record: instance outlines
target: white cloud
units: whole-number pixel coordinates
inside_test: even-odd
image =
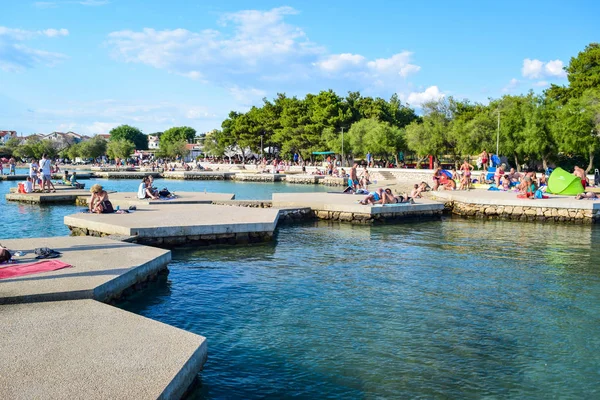
[[[112,48],[114,57],[125,62],[144,64],[195,79],[221,79],[225,80],[242,75],[255,75],[267,74],[275,68],[288,66],[295,63],[304,63],[306,59],[322,53],[323,50],[308,40],[305,34],[301,29],[283,22],[284,16],[297,13],[293,8],[281,7],[266,11],[247,10],[223,15],[220,22],[224,27],[224,31],[208,30],[193,32],[186,29],[158,30],[146,28],[141,31],[120,31],[109,33],[108,43]]]
[[[41,32],[43,34],[48,37],[67,36],[69,35],[69,31],[68,30],[63,28],[64,29],[47,29]]]
[[[546,75],[549,76],[557,77],[562,78],[566,78],[566,73],[563,69],[564,66],[562,61],[557,59],[558,60],[552,60],[546,63],[545,68]]]
[[[355,67],[363,65],[365,61],[365,57],[361,55],[348,53],[344,53],[340,54],[334,54],[326,57],[320,61],[313,64],[322,70],[329,72],[336,72],[345,69],[349,67]]]
[[[533,86],[538,87],[545,87],[549,86],[549,82],[547,81],[541,80],[543,81],[540,81],[533,83]]]
[[[567,76],[563,68],[563,62],[560,60],[553,60],[545,62],[535,59],[526,58],[523,62],[522,72],[522,76],[529,79],[540,79],[545,77],[564,78]]]
[[[412,106],[419,106],[425,103],[432,101],[437,101],[445,97],[445,94],[441,92],[437,86],[430,86],[422,92],[412,92],[407,96],[400,96],[401,99],[405,101]]]
[[[68,30],[64,29],[48,29],[41,31],[33,31],[11,28],[0,26],[0,69],[9,72],[17,72],[34,66],[40,64],[48,66],[52,66],[68,58],[63,54],[35,49],[26,46],[22,42],[38,37],[43,36],[51,38],[55,37],[68,35]]]
[[[404,50],[403,52],[396,54],[389,58],[381,58],[367,63],[367,67],[378,74],[397,74],[405,78],[409,74],[418,72],[421,67],[409,63],[413,53]]]
[[[521,82],[515,78],[512,78],[506,86],[501,90],[503,93],[507,93],[511,91],[517,87]]]

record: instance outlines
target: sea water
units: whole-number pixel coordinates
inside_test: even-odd
[[[587,226],[451,219],[441,221],[369,226],[321,222],[281,226],[271,244],[174,251],[169,277],[119,304],[125,309],[208,337],[208,360],[189,398],[533,398],[599,398],[600,381],[600,336],[600,305],[599,228]],[[4,222],[0,238],[67,235],[61,217],[77,210],[75,206],[31,206],[5,202],[3,196],[14,183],[0,182],[0,210]],[[236,193],[236,198],[269,198],[273,191],[325,190],[318,186],[221,182],[157,181],[158,188]],[[85,181],[87,185],[98,182],[111,190],[134,191],[138,181]]]

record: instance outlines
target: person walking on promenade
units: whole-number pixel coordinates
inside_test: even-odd
[[[16,175],[16,161],[14,157],[11,157],[9,161],[9,175]]]

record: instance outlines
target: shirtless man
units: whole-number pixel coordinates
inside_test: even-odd
[[[573,174],[578,177],[579,177],[584,188],[585,189],[586,188],[588,184],[587,177],[585,172],[586,171],[581,168],[575,165]]]
[[[511,168],[509,173],[508,175],[511,182],[516,183],[520,181],[521,175],[520,173],[515,170],[515,168]]]
[[[349,179],[352,183],[351,187],[352,186],[355,191],[359,186],[359,183],[357,171],[358,164],[356,163],[354,163],[350,171],[350,177]]]

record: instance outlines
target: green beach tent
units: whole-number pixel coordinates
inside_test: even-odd
[[[562,195],[576,195],[584,192],[584,189],[580,179],[572,174],[559,167],[557,167],[549,176],[547,190],[550,193]]]

